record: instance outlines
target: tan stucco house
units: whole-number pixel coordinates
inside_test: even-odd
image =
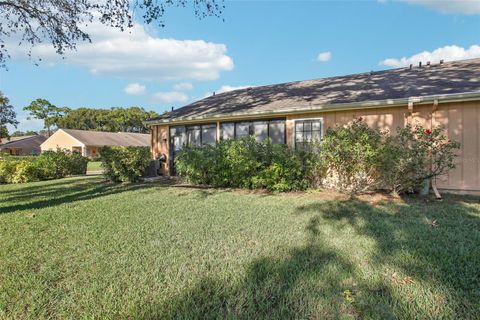
[[[450,138],[459,141],[462,146],[457,159],[457,167],[446,175],[437,179],[437,186],[441,189],[460,192],[480,193],[480,59],[433,64],[427,63],[396,69],[320,79],[294,82],[242,89],[211,96],[160,116],[147,122],[152,128],[152,154],[156,158],[163,154],[168,158],[162,172],[166,175],[173,174],[173,159],[184,144],[203,144],[252,134],[258,139],[271,138],[274,143],[285,143],[294,148],[316,137],[322,137],[326,128],[345,124],[357,117],[362,117],[370,126],[394,131],[398,127],[418,123],[427,127],[443,126]]]
[[[6,138],[0,140],[0,153],[12,155],[35,155],[40,153],[41,151],[40,145],[48,138],[42,135],[31,135],[29,136],[22,136]]]
[[[109,132],[91,131],[68,129],[59,129],[40,145],[42,151],[62,149],[81,153],[83,156],[92,157],[96,156],[98,147],[107,146],[150,146],[151,137],[149,134],[133,133],[121,132],[115,133]]]

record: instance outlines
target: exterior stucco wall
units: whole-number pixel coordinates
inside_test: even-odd
[[[81,143],[63,131],[62,130],[58,130],[45,141],[41,145],[41,151],[54,151],[58,149],[65,149],[71,151],[73,147],[85,147]]]
[[[344,111],[309,113],[286,115],[286,143],[293,148],[294,142],[294,127],[295,119],[323,118],[324,128],[333,127],[339,125],[344,125],[355,118],[362,117],[366,123],[373,127],[394,132],[397,127],[403,127],[409,123],[413,125],[418,123],[428,128],[440,125],[444,127],[448,138],[461,142],[461,148],[458,153],[457,167],[444,176],[437,178],[437,186],[442,189],[475,193],[480,193],[480,101],[464,102],[441,104],[437,106],[431,105],[414,106],[413,110],[409,110],[408,106],[352,110]],[[163,153],[169,157],[169,134],[168,125],[152,126],[152,153],[154,158]],[[168,174],[168,164],[165,169],[165,174]]]

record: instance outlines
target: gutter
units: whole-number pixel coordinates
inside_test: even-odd
[[[205,122],[248,119],[269,118],[279,117],[284,115],[297,114],[305,114],[319,112],[329,112],[362,109],[380,108],[404,106],[412,107],[416,105],[434,104],[458,102],[476,101],[480,100],[480,90],[473,92],[424,96],[395,99],[377,100],[340,104],[335,104],[327,105],[323,104],[311,105],[307,108],[292,108],[280,110],[253,112],[238,112],[226,114],[213,115],[193,117],[184,117],[172,119],[161,120],[148,120],[143,123],[148,126],[163,124],[183,124]]]

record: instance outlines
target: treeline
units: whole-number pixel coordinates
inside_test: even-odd
[[[143,122],[158,115],[155,111],[147,111],[140,107],[115,107],[108,109],[97,109],[84,107],[75,109],[71,109],[67,107],[58,107],[52,104],[48,100],[42,99],[37,99],[23,109],[29,112],[30,118],[43,119],[47,135],[50,135],[52,128],[58,128],[88,130],[114,132],[125,132],[148,133],[149,129],[145,126]]]
[[[131,107],[125,108],[119,107],[115,107],[110,109],[101,109],[81,108],[69,110],[62,116],[57,119],[56,126],[60,128],[115,132],[127,132],[148,133],[148,128],[142,123],[150,118],[158,116],[157,112],[147,111],[140,107]]]

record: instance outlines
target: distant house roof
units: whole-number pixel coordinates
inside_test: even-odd
[[[25,136],[17,136],[13,137],[5,138],[0,139],[0,146],[1,146],[8,143],[25,139],[32,137],[34,137],[34,135],[29,135]]]
[[[32,135],[34,136],[29,136],[11,137],[11,140],[1,145],[0,144],[0,149],[12,148],[19,149],[39,149],[40,144],[44,142],[47,138],[45,136],[41,135]]]
[[[133,133],[121,132],[115,133],[109,132],[91,131],[68,129],[58,129],[62,130],[77,140],[85,145],[90,146],[150,146],[150,135],[148,134]]]
[[[211,96],[149,120],[150,124],[164,122],[225,117],[239,115],[249,115],[287,112],[291,111],[296,112],[336,109],[347,106],[359,107],[364,106],[386,106],[401,102],[405,103],[404,99],[437,96],[442,96],[445,100],[450,97],[461,94],[470,93],[480,94],[480,59],[471,59],[440,64],[417,66],[327,78],[270,85],[237,90]]]

